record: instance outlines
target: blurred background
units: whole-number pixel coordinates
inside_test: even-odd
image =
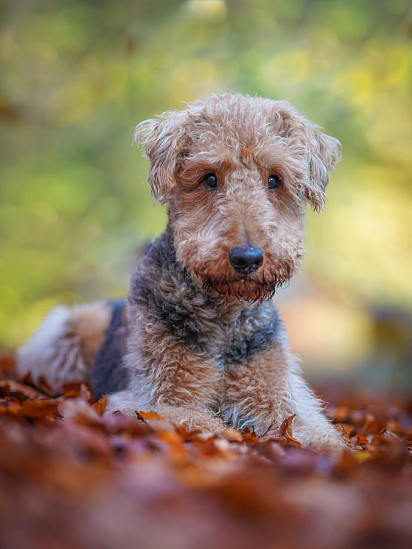
[[[0,167],[0,350],[14,349],[30,335],[50,307],[61,302],[70,304],[125,295],[138,244],[159,234],[165,226],[164,208],[154,205],[146,181],[147,162],[131,144],[133,128],[139,121],[203,95],[225,91],[255,94],[287,100],[343,143],[343,157],[328,187],[328,209],[319,215],[308,211],[306,246],[307,254],[302,273],[277,298],[288,326],[293,350],[302,356],[306,372],[315,379],[352,379],[370,386],[411,388],[412,320],[411,49],[412,21],[409,1],[341,0],[98,0],[10,0],[1,2],[0,60],[1,64],[0,101],[1,150]]]

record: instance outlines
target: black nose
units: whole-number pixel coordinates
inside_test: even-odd
[[[246,244],[232,249],[229,253],[229,259],[231,264],[236,271],[243,274],[247,274],[257,270],[263,264],[263,253],[262,249],[251,244]]]

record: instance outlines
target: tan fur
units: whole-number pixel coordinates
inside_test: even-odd
[[[75,335],[80,341],[82,354],[86,363],[90,366],[94,363],[97,353],[103,342],[108,325],[110,321],[111,313],[111,309],[110,305],[102,303],[91,303],[93,304],[78,305],[73,308],[69,317],[67,323]]]
[[[266,350],[244,364],[232,368],[227,371],[224,380],[224,393],[223,397],[224,407],[223,416],[228,409],[230,416],[234,409],[238,419],[244,418],[244,427],[250,427],[260,435],[267,433],[274,424],[280,425],[287,413],[287,399],[280,396],[286,394],[286,376],[288,368],[287,360],[281,343],[276,342]],[[253,418],[253,423],[248,424],[248,418]],[[277,368],[272,368],[275,363]]]
[[[154,196],[167,205],[176,259],[206,291],[218,296],[232,312],[215,310],[209,315],[221,319],[215,325],[196,307],[194,313],[203,326],[209,358],[184,348],[160,325],[150,322],[150,310],[143,310],[134,300],[134,293],[140,291],[137,284],[129,296],[128,314],[135,317],[131,324],[140,327],[133,332],[126,363],[129,367],[143,372],[131,386],[136,406],[139,402],[157,409],[164,403],[205,411],[213,402],[220,402],[220,415],[226,423],[250,427],[262,434],[294,413],[297,435],[307,445],[318,447],[338,447],[343,444],[323,415],[317,401],[305,384],[288,349],[286,334],[252,359],[230,367],[216,368],[216,359],[230,340],[230,334],[240,317],[242,307],[270,298],[276,287],[289,280],[300,266],[303,253],[303,226],[305,205],[309,202],[317,211],[323,207],[328,174],[340,157],[340,145],[337,140],[324,134],[285,101],[274,101],[257,97],[225,94],[195,101],[179,112],[168,112],[137,127],[135,136],[150,160],[149,179]],[[256,243],[264,252],[264,263],[259,269],[246,277],[235,272],[228,260],[229,250],[246,242]],[[275,193],[268,192],[267,181],[270,174],[280,176],[282,185]],[[206,189],[202,179],[209,173],[216,174],[218,185],[215,190]],[[183,293],[178,299],[191,310],[191,298]],[[181,290],[175,283],[164,284],[163,292]],[[256,327],[266,318],[256,313]],[[176,417],[169,409],[168,417]]]
[[[36,381],[42,375],[50,385],[66,381],[89,381],[92,366],[110,320],[111,307],[102,301],[70,308],[60,305],[51,310],[30,340],[17,351],[17,369],[19,374],[23,376],[30,372]]]
[[[319,132],[316,126],[305,119],[287,101],[276,101],[255,97],[227,94],[194,101],[184,111],[164,113],[159,119],[145,122],[136,128],[136,138],[142,145],[150,159],[149,180],[156,199],[167,203],[175,232],[179,237],[176,242],[177,257],[200,283],[207,281],[222,295],[234,295],[252,300],[267,297],[276,285],[286,282],[300,266],[303,250],[303,219],[305,202],[310,201],[316,210],[323,206],[328,174],[340,156],[340,145],[338,141]],[[258,242],[265,251],[265,261],[263,267],[246,281],[240,280],[233,272],[227,262],[228,249],[247,241]],[[217,175],[220,187],[215,193],[211,193],[200,184],[202,177],[211,171]],[[278,192],[269,195],[263,182],[274,172],[282,178],[282,186]]]
[[[271,299],[277,287],[288,281],[299,268],[303,254],[303,228],[305,208],[308,203],[316,210],[323,208],[328,175],[339,159],[341,148],[337,140],[324,134],[286,102],[234,94],[222,94],[195,101],[180,111],[167,113],[138,125],[135,137],[150,160],[148,178],[155,198],[168,206],[169,227],[148,249],[133,276],[127,304],[127,349],[123,360],[128,376],[126,390],[119,386],[109,398],[108,413],[118,410],[133,416],[136,410],[154,410],[178,424],[209,430],[222,430],[225,424],[241,429],[250,428],[260,435],[276,431],[287,417],[294,415],[294,435],[305,445],[320,449],[340,449],[344,443],[322,413],[321,406],[302,378],[296,359],[290,352],[285,330]],[[109,318],[104,310],[77,309],[65,317],[63,334],[80,357],[77,375],[86,375],[101,343]],[[252,245],[262,250],[262,261],[255,269],[243,272],[234,265],[230,254],[236,247]],[[217,177],[217,187],[208,187],[204,179],[210,173]],[[271,174],[280,180],[279,186],[271,189],[267,182]],[[56,355],[55,366],[63,363],[64,346]],[[65,340],[63,336],[52,344],[57,349]]]

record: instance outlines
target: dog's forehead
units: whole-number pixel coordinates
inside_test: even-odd
[[[194,160],[209,161],[214,159],[222,161],[229,160],[242,163],[260,162],[265,163],[271,159],[283,157],[291,140],[281,136],[281,133],[265,124],[259,127],[251,123],[248,119],[235,123],[217,124],[206,119],[199,127],[197,131],[192,132],[191,139],[191,144],[189,156]]]
[[[282,138],[264,141],[262,139],[259,144],[244,141],[243,139],[235,137],[233,140],[214,140],[207,148],[201,145],[198,147],[193,147],[189,154],[186,158],[190,164],[204,163],[213,166],[217,164],[220,166],[224,166],[225,170],[229,172],[237,168],[259,166],[268,167],[276,163],[283,163],[287,149],[286,141]]]
[[[211,146],[232,151],[239,151],[246,148],[250,150],[273,144],[286,144],[291,133],[291,115],[285,122],[282,110],[282,102],[273,101],[241,96],[241,101],[230,101],[206,103],[201,109],[197,109],[189,115],[191,121],[189,131],[193,148],[200,149]]]

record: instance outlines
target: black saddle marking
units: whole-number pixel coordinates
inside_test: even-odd
[[[126,389],[128,382],[128,373],[126,368],[123,363],[123,342],[125,335],[125,327],[122,318],[122,314],[125,307],[125,301],[113,301],[113,308],[111,320],[106,333],[105,339],[98,353],[92,369],[91,381],[96,400],[105,395]]]

